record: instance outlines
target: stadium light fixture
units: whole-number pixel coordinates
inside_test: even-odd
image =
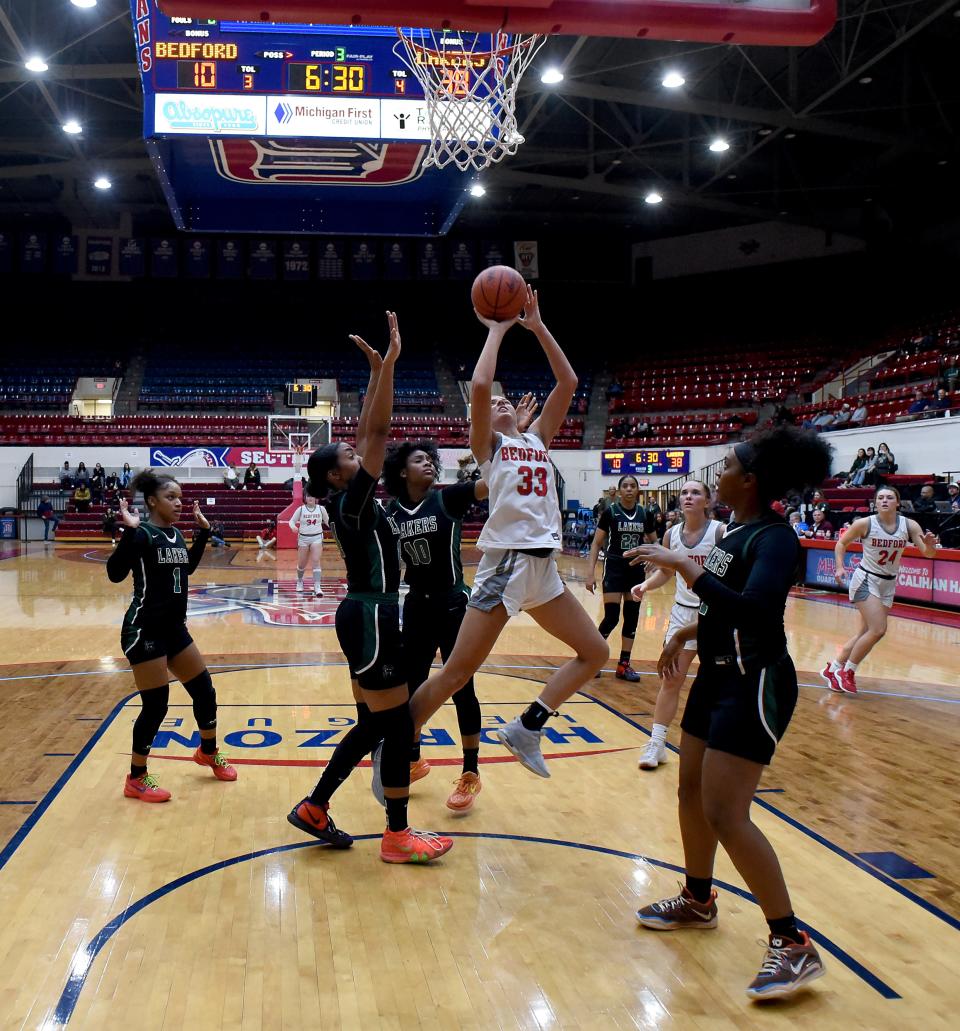
[[[102,175],[95,179],[93,184],[96,189],[105,191],[108,190],[112,187],[112,183],[108,177]]]
[[[558,84],[564,80],[564,74],[558,67],[549,67],[541,75],[541,83],[548,85]]]
[[[730,149],[730,144],[725,139],[717,137],[709,145],[709,151],[716,153],[721,153]]]
[[[660,204],[663,200],[663,196],[658,192],[654,190],[648,192],[644,198],[645,203],[649,205],[655,205]]]
[[[661,81],[662,86],[669,89],[676,89],[682,87],[686,81],[683,75],[676,71],[670,71],[666,73]]]
[[[485,187],[479,183],[475,183],[470,186],[469,191],[472,196],[478,198],[484,196],[486,192]]]
[[[25,63],[25,68],[29,71],[37,73],[41,73],[48,70],[48,65],[40,56],[31,56]]]
[[[97,4],[97,0],[70,0],[73,6],[83,9],[87,9],[95,7]]]
[[[73,135],[82,133],[82,125],[75,119],[71,119],[63,124],[62,128],[65,133]]]

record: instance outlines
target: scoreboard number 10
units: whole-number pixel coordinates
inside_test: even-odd
[[[217,63],[213,61],[177,61],[177,85],[181,90],[190,88],[212,90],[217,89]]]

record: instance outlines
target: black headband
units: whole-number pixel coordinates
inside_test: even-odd
[[[741,442],[734,445],[733,449],[736,456],[742,467],[745,472],[750,472],[752,465],[756,458],[757,454],[755,447],[748,442]]]

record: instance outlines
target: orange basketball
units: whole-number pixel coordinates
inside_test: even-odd
[[[514,318],[522,312],[526,299],[526,284],[519,272],[507,266],[499,265],[487,268],[476,277],[471,289],[471,299],[474,307],[482,317],[496,321],[507,321]]]

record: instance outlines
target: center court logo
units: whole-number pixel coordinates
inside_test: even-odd
[[[170,130],[205,130],[216,132],[231,130],[256,132],[259,127],[259,119],[256,111],[251,108],[220,106],[202,106],[188,104],[186,100],[171,100],[163,104],[162,112]]]

